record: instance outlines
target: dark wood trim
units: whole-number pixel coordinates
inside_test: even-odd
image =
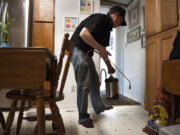
[[[127,4],[123,4],[121,3],[115,2],[108,0],[101,0],[100,3],[101,6],[113,6],[118,5],[121,6],[126,7],[134,0],[132,0]]]

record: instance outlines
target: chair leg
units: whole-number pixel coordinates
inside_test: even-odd
[[[19,135],[20,130],[22,123],[23,116],[25,105],[25,101],[24,99],[21,103],[20,110],[17,122],[17,125],[16,134]]]
[[[169,122],[169,124],[174,124],[175,120],[175,98],[172,94],[170,98],[171,98],[171,114]]]
[[[38,125],[36,123],[36,126],[34,130],[34,134],[37,134]]]
[[[65,130],[63,121],[61,115],[59,111],[59,109],[55,101],[52,100],[49,102],[52,115],[53,122],[52,120],[53,124],[52,123],[53,127],[54,128],[57,130],[57,134],[60,135],[64,135],[65,134]]]
[[[3,129],[5,129],[5,120],[2,112],[0,108],[0,122],[2,126]]]
[[[8,115],[5,127],[3,134],[5,135],[9,135],[10,133],[10,128],[13,122],[14,118],[15,110],[17,106],[17,100],[14,100],[11,106],[10,111]]]
[[[45,110],[44,106],[44,102],[43,91],[41,90],[39,91],[37,91],[36,102],[37,108],[36,106],[37,113],[37,117],[38,131],[37,130],[38,134],[39,135],[45,135],[45,112],[44,108]]]

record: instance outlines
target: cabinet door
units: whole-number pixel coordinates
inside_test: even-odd
[[[44,47],[48,48],[51,52],[54,52],[54,37],[53,39],[54,35],[54,23],[38,23],[40,22],[36,23],[36,21],[33,25],[33,43],[32,41],[33,46],[37,46]]]
[[[174,27],[178,25],[178,19],[177,21],[178,15],[178,9],[177,11],[178,4],[178,0],[166,0],[166,2],[163,0],[146,0],[146,34],[148,37]]]
[[[155,39],[147,39],[146,42],[146,83],[145,100],[145,110],[146,108],[149,112],[152,108],[153,104],[155,100],[156,95],[158,87],[158,81],[160,77],[159,76],[159,62],[160,56],[159,58],[160,46],[160,40],[157,38],[153,38]]]
[[[178,0],[165,0],[167,1],[161,0],[161,31],[163,31],[178,25],[178,18],[177,20],[178,14],[178,9],[177,11],[178,4]]]
[[[32,20],[36,21],[40,21],[53,22],[54,20],[54,0],[34,0],[34,12],[33,10],[34,14],[34,19]]]
[[[160,9],[160,0],[146,0],[145,3],[145,18],[146,34],[147,36],[151,36],[152,35],[160,32],[161,31],[160,22],[160,17],[159,17],[161,12]]]

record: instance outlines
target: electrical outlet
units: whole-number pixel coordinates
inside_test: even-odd
[[[71,91],[74,92],[75,92],[76,88],[76,86],[74,85],[71,86]]]

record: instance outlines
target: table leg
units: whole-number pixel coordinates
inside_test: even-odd
[[[43,91],[41,90],[42,91],[38,91],[37,94],[37,119],[38,131],[38,135],[45,135],[45,113],[44,102]]]

